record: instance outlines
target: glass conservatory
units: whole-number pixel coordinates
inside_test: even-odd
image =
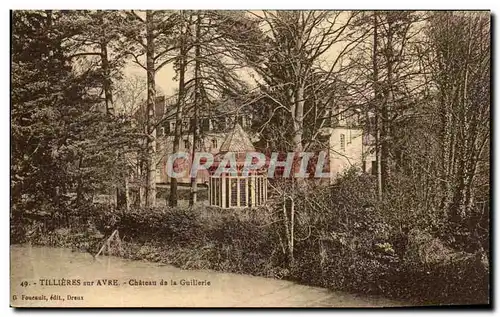
[[[247,152],[256,152],[249,137],[244,131],[238,123],[233,130],[227,136],[214,160],[209,179],[209,205],[224,208],[243,208],[261,206],[266,202],[268,193],[267,186],[267,171],[263,168],[243,173],[243,168]],[[215,171],[224,156],[229,152],[235,153],[237,171],[233,171],[233,173],[222,173],[219,175],[215,175]]]

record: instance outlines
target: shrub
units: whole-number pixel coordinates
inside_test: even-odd
[[[418,303],[486,303],[488,299],[488,270],[486,265],[472,259],[479,256],[453,247],[433,234],[435,230],[427,227],[425,222],[415,220],[415,216],[424,215],[424,210],[417,211],[410,217],[398,212],[397,207],[406,206],[408,215],[412,213],[412,205],[403,203],[397,204],[389,200],[378,202],[376,198],[374,179],[366,175],[357,176],[352,173],[348,173],[334,184],[325,188],[307,188],[295,196],[296,206],[296,241],[294,251],[296,265],[290,273],[290,278],[305,283],[340,290],[381,295],[389,297],[409,300]],[[435,217],[434,213],[424,220]]]
[[[348,173],[331,186],[304,188],[293,193],[296,204],[294,266],[288,267],[286,242],[283,219],[282,202],[277,200],[268,206],[257,209],[224,210],[208,208],[183,209],[166,207],[158,208],[135,208],[129,212],[119,211],[96,205],[88,205],[79,210],[69,209],[65,215],[70,222],[54,222],[53,226],[68,223],[68,230],[32,230],[37,222],[33,220],[30,230],[32,239],[36,236],[37,243],[56,246],[68,246],[97,253],[96,247],[116,229],[120,232],[124,247],[122,256],[133,259],[141,259],[171,264],[186,269],[206,269],[290,279],[306,284],[358,293],[374,294],[421,303],[439,304],[454,303],[486,303],[488,299],[488,286],[489,268],[482,253],[470,253],[457,249],[435,234],[434,228],[427,228],[422,221],[410,221],[398,214],[397,209],[409,205],[377,201],[374,180],[371,176]],[[418,214],[425,215],[421,209]]]

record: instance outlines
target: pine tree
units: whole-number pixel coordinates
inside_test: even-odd
[[[150,206],[156,206],[156,167],[157,163],[156,146],[156,129],[163,122],[165,118],[157,118],[155,113],[156,107],[156,73],[163,67],[172,60],[169,54],[174,48],[171,35],[173,28],[176,22],[175,17],[171,12],[146,10],[146,12],[136,12],[132,10],[126,13],[127,19],[127,26],[124,30],[123,34],[128,40],[129,48],[126,52],[134,58],[135,63],[145,70],[147,77],[147,95],[144,128],[144,149],[140,159],[143,163],[142,174],[143,172],[144,183],[141,187],[140,201],[141,205]],[[141,61],[141,56],[145,56],[145,61]]]
[[[89,63],[76,63],[74,57],[77,51],[70,43],[79,33],[75,31],[74,24],[69,23],[65,11],[14,11],[12,18],[13,23],[12,44],[12,164],[12,211],[22,218],[24,213],[43,213],[48,211],[53,215],[52,220],[56,221],[59,215],[66,217],[73,208],[80,209],[96,194],[106,192],[122,176],[110,177],[123,173],[124,163],[119,153],[135,147],[134,139],[137,135],[124,118],[113,118],[98,109],[106,102],[100,97],[103,85],[101,68]]]

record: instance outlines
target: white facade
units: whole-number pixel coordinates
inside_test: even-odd
[[[341,107],[332,110],[333,116],[330,128],[323,128],[322,135],[327,137],[328,141],[328,145],[330,176],[330,181],[334,180],[343,174],[349,169],[354,168],[359,172],[372,173],[372,167],[376,165],[374,149],[374,142],[373,137],[362,128],[360,110],[358,109],[350,109]]]
[[[363,160],[363,130],[359,128],[338,127],[334,128],[330,128],[325,132],[329,134],[329,149],[328,147],[331,179],[334,179],[352,167],[356,167],[362,170]]]
[[[359,172],[372,173],[372,169],[376,164],[376,158],[373,145],[373,137],[365,133],[362,128],[358,127],[338,126],[334,128],[324,128],[322,132],[323,136],[328,136],[328,152],[330,177],[331,181],[336,179],[350,169],[354,168]]]

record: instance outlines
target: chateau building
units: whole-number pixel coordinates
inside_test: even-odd
[[[328,110],[326,115],[329,119],[326,125],[321,129],[319,134],[324,147],[323,151],[327,151],[328,171],[330,175],[330,181],[334,181],[337,177],[352,167],[366,173],[375,173],[376,161],[374,150],[374,138],[369,134],[364,132],[363,128],[366,124],[362,119],[361,114],[355,108]],[[251,132],[252,114],[234,110],[238,108],[234,103],[227,102],[217,110],[210,113],[204,112],[199,115],[199,132],[197,145],[193,145],[193,119],[186,115],[182,120],[182,132],[179,152],[192,153],[194,148],[197,152],[208,152],[215,156],[223,151],[223,145],[235,130],[235,126],[246,134],[251,142],[256,142],[259,138]],[[175,106],[163,97],[159,97],[156,102],[155,115],[160,123],[156,132],[156,182],[160,185],[166,185],[170,183],[170,178],[167,172],[167,164],[169,156],[173,153],[174,134],[176,122],[175,117]],[[202,170],[197,173],[197,183],[209,184],[210,179],[210,172]],[[184,176],[178,178],[180,184],[190,182],[189,169],[186,165]],[[137,117],[139,122],[144,117],[144,113],[138,112]],[[182,168],[182,164],[176,159],[177,168]]]

